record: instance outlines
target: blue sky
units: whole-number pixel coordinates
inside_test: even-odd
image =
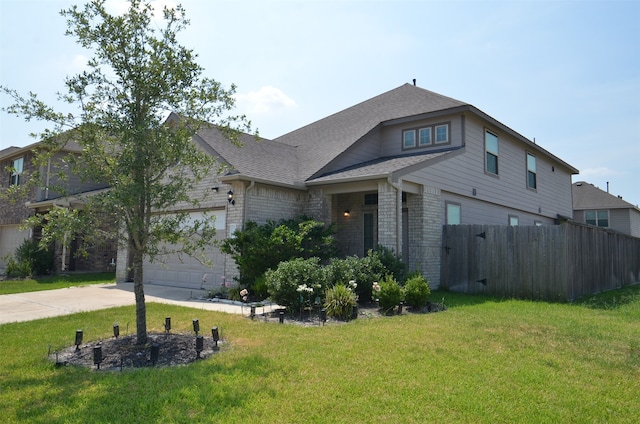
[[[640,205],[640,1],[390,1],[303,1],[183,0],[191,25],[183,35],[181,42],[198,53],[206,75],[226,85],[237,84],[238,112],[246,113],[262,136],[271,139],[415,79],[419,86],[474,105],[580,170],[574,181],[585,180],[605,190],[608,181],[611,193]],[[81,1],[31,0],[0,0],[0,84],[27,93],[33,90],[44,100],[56,105],[55,93],[64,89],[64,76],[80,72],[90,54],[65,35],[66,23],[57,12]],[[0,149],[34,143],[28,134],[47,126],[2,114],[0,118]],[[107,0],[114,13],[121,7],[121,0]],[[8,99],[0,96],[0,105],[7,106]],[[171,0],[159,0],[155,3],[173,4]]]

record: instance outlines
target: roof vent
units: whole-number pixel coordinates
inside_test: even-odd
[[[414,77],[413,81],[413,85],[416,86],[416,80]]]

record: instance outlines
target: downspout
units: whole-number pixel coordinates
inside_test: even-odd
[[[402,251],[402,191],[399,184],[393,182],[390,175],[387,179],[388,184],[392,186],[396,191],[396,230],[396,256],[402,257],[403,252]],[[398,182],[402,181],[399,178]]]
[[[61,270],[63,273],[66,269],[65,262],[66,255],[66,251],[67,233],[65,233],[63,239],[62,251],[61,260]],[[63,209],[63,207],[57,204],[55,200],[52,204],[53,207]]]
[[[245,190],[245,196],[243,211],[242,228],[244,228],[244,222],[246,221],[246,217],[249,205],[249,200],[248,202],[249,196],[249,192],[253,190],[255,187],[255,180],[252,180]]]

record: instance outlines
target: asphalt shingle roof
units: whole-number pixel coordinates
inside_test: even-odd
[[[306,180],[315,174],[333,159],[379,124],[386,121],[396,119],[463,106],[468,104],[409,84],[405,84],[397,88],[377,96],[289,133],[275,139],[275,141],[292,146],[297,146],[298,156],[303,166],[300,167],[300,180]]]
[[[298,159],[296,155],[296,148],[288,145],[265,139],[259,139],[247,134],[242,134],[240,138],[241,145],[239,146],[226,139],[215,126],[208,126],[200,129],[197,134],[203,142],[211,148],[220,161],[227,163],[232,167],[228,170],[228,175],[240,174],[250,179],[265,180],[288,185],[299,183],[298,172]]]
[[[626,209],[630,208],[637,209],[634,205],[622,199],[596,187],[592,184],[581,181],[572,184],[573,210],[604,209]]]

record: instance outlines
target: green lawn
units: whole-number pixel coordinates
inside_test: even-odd
[[[115,282],[115,273],[109,273],[74,274],[64,275],[56,275],[39,277],[20,280],[10,280],[0,281],[0,295],[57,289],[90,284],[106,284]]]
[[[563,304],[486,298],[435,292],[432,296],[435,302],[444,297],[449,309],[443,313],[362,319],[342,325],[317,327],[271,324],[226,314],[158,304],[148,304],[148,324],[152,330],[161,331],[165,316],[171,316],[175,331],[188,332],[193,318],[199,318],[202,329],[217,325],[225,342],[219,354],[186,367],[108,372],[70,367],[56,369],[46,358],[49,347],[54,350],[73,344],[75,329],[84,329],[85,341],[110,337],[113,322],[120,322],[121,334],[134,329],[134,306],[29,322],[0,325],[0,422],[69,423],[213,423],[421,423],[428,422],[473,423],[636,423],[640,414],[640,285],[573,304]]]

